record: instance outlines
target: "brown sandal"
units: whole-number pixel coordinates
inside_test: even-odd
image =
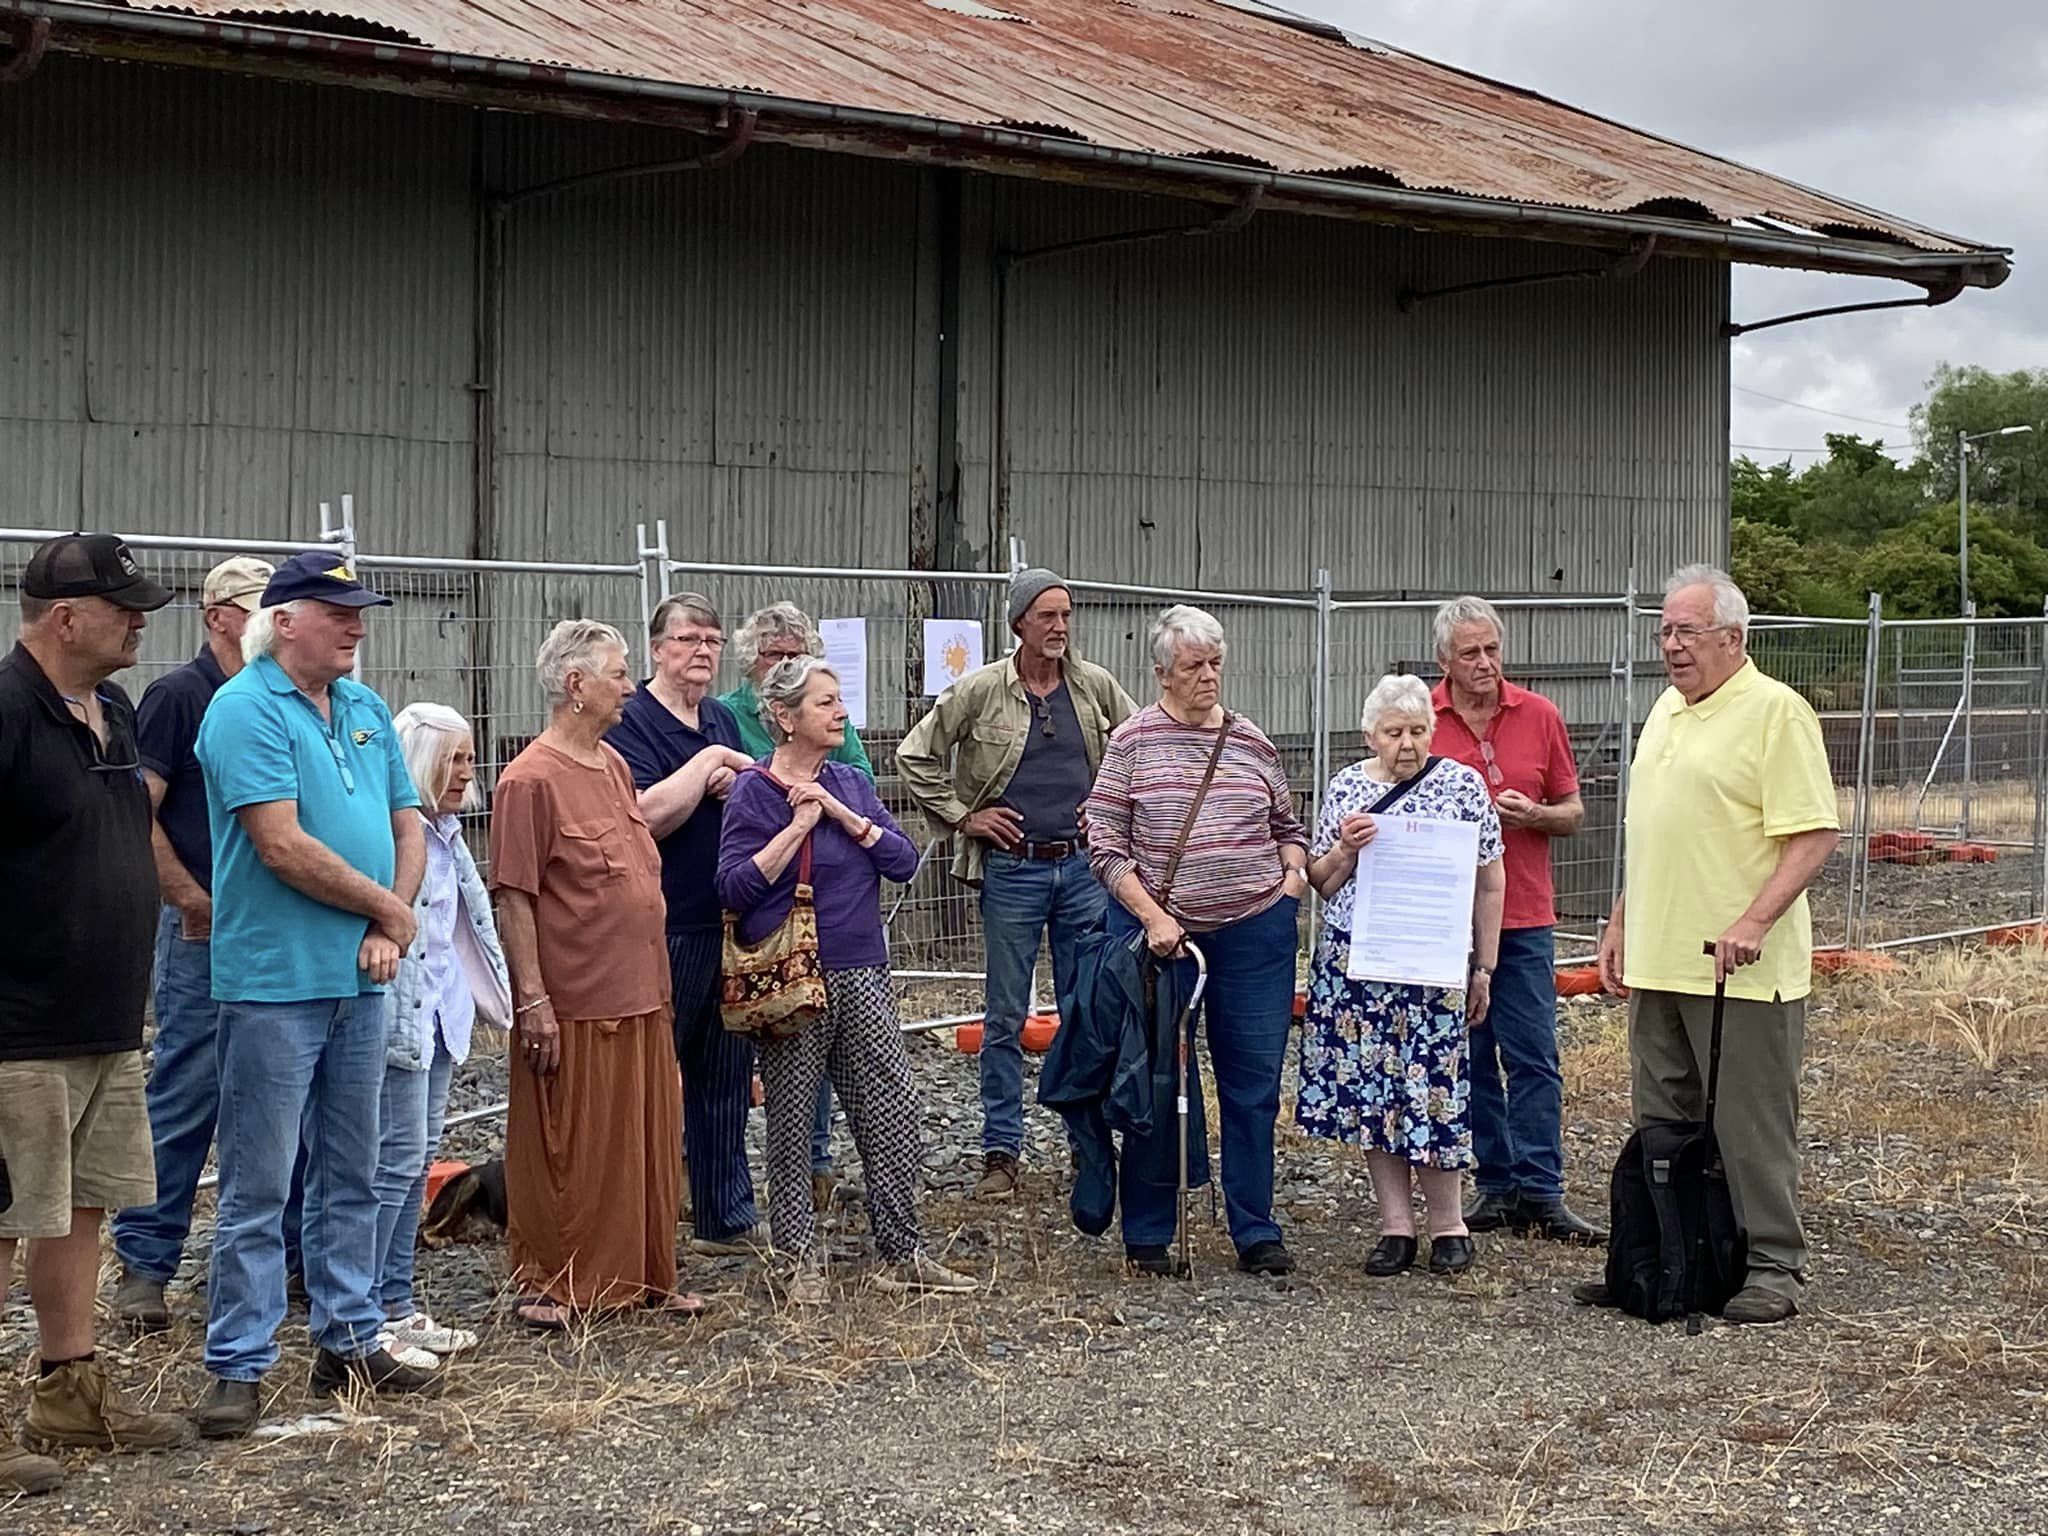
[[[709,1304],[702,1296],[692,1292],[680,1292],[658,1297],[650,1297],[645,1306],[666,1315],[694,1319],[709,1310]]]
[[[536,1332],[566,1332],[574,1315],[570,1307],[545,1296],[522,1297],[513,1307],[514,1314],[523,1325]]]

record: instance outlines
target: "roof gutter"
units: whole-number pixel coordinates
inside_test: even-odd
[[[937,159],[1015,175],[1050,166],[1086,180],[1235,202],[1256,187],[1268,209],[1372,219],[1428,229],[1621,246],[1655,235],[1659,253],[1899,279],[1931,287],[1998,287],[2010,274],[2009,251],[1998,247],[1943,253],[1878,241],[1841,240],[1634,214],[1602,212],[1455,194],[1417,191],[1100,145],[1045,134],[719,88],[657,81],[274,26],[60,0],[0,0],[0,14],[49,19],[51,48],[72,53],[200,65],[385,89],[544,113],[614,115],[695,127],[703,114],[756,112],[760,138],[907,159]]]

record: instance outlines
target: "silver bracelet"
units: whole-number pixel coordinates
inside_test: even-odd
[[[551,999],[544,995],[531,1002],[515,1008],[514,1013],[516,1017],[533,1011],[550,1003]]]

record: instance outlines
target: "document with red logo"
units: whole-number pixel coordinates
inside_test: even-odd
[[[1375,839],[1361,851],[1354,880],[1351,947],[1346,968],[1349,978],[1463,990],[1468,980],[1480,829],[1478,823],[1393,815],[1377,817]]]

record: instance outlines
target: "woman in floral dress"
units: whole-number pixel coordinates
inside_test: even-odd
[[[1362,723],[1365,743],[1375,756],[1338,772],[1328,786],[1312,843],[1310,879],[1324,898],[1324,924],[1312,966],[1296,1115],[1305,1132],[1366,1147],[1382,1232],[1365,1265],[1368,1275],[1388,1276],[1410,1269],[1418,1255],[1410,1177],[1420,1183],[1430,1216],[1432,1273],[1458,1273],[1471,1265],[1474,1250],[1461,1209],[1461,1174],[1476,1163],[1468,1120],[1469,1073],[1467,1026],[1484,1020],[1498,945],[1505,883],[1501,826],[1482,777],[1459,763],[1427,756],[1435,719],[1427,687],[1415,676],[1382,677],[1365,702]],[[1478,870],[1472,919],[1472,967],[1466,990],[1351,979],[1346,975],[1354,885],[1359,853],[1375,836],[1374,810],[1403,784],[1396,813],[1406,818],[1473,821],[1479,825]]]

